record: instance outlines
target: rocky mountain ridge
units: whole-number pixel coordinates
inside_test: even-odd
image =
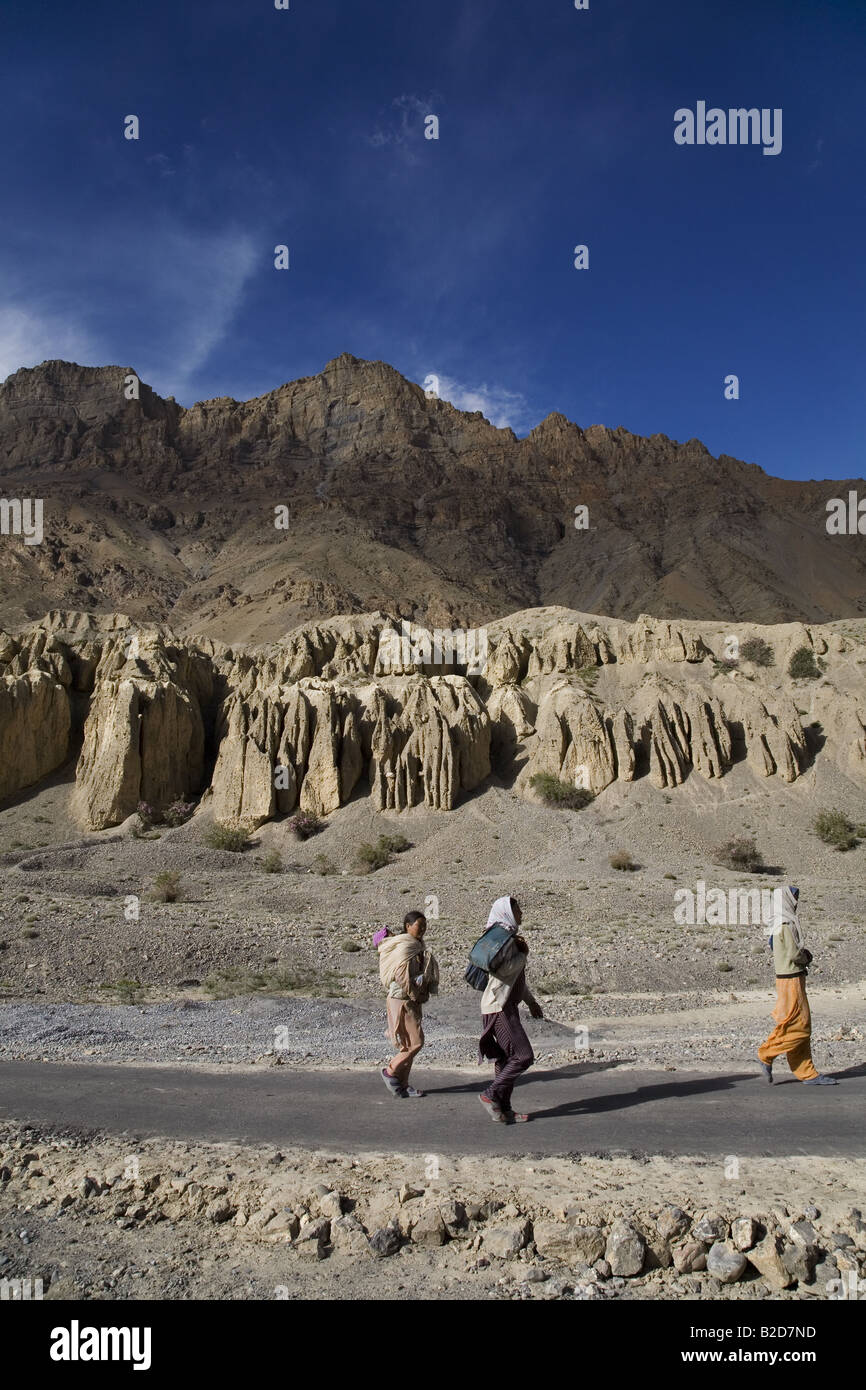
[[[714,459],[698,439],[679,444],[660,434],[648,439],[598,425],[584,429],[553,412],[524,439],[432,397],[385,364],[342,355],[319,372],[245,403],[223,397],[184,408],[140,383],[138,399],[125,399],[132,369],[51,362],[17,372],[0,385],[0,492],[4,497],[45,499],[45,540],[36,546],[10,535],[0,536],[0,621],[13,626],[37,619],[49,608],[128,612],[137,621],[167,622],[180,634],[207,634],[231,643],[273,641],[309,619],[382,610],[432,625],[467,626],[489,622],[520,608],[552,604],[634,620],[643,610],[672,618],[822,622],[866,613],[866,554],[861,536],[827,535],[826,501],[864,483],[787,481],[724,455]],[[588,530],[574,528],[577,506],[589,507]]]

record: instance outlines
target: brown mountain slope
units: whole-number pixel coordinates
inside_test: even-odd
[[[425,393],[388,366],[343,355],[320,372],[245,403],[223,398],[185,409],[141,386],[141,400],[126,401],[122,385],[130,369],[51,362],[15,373],[0,388],[0,497],[45,499],[45,542],[27,547],[19,537],[0,536],[0,622],[19,623],[52,608],[121,609],[140,619],[170,622],[176,631],[208,632],[226,640],[270,640],[308,618],[379,609],[441,626],[480,624],[521,607],[555,604],[632,619],[642,611],[668,617],[816,622],[866,613],[866,547],[862,538],[826,534],[827,498],[846,494],[849,483],[784,481],[724,455],[715,460],[696,439],[680,445],[660,434],[647,439],[597,425],[585,430],[554,413],[522,440]],[[589,505],[590,530],[574,529],[574,508]],[[275,529],[275,507],[288,507],[289,529]]]

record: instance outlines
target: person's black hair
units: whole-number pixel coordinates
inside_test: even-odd
[[[423,912],[417,911],[410,911],[405,915],[403,924],[405,928],[420,920],[426,920]]]
[[[522,911],[521,905],[517,899],[513,897],[509,897],[509,901],[511,908],[513,914],[517,911]]]

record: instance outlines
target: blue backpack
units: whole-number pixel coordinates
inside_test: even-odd
[[[463,977],[471,987],[477,990],[486,990],[490,974],[496,974],[496,968],[501,966],[512,957],[515,947],[513,933],[505,926],[494,924],[485,931],[475,944],[469,954],[470,963]]]

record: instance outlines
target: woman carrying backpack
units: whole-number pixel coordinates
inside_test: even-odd
[[[438,993],[439,973],[438,964],[431,952],[425,950],[423,940],[427,925],[426,919],[422,913],[415,911],[405,914],[403,932],[393,936],[379,931],[375,938],[380,960],[380,979],[387,992],[386,999],[388,1036],[399,1050],[380,1072],[394,1098],[422,1098],[426,1094],[409,1085],[409,1076],[413,1061],[423,1047],[422,1006],[431,995]]]
[[[491,972],[481,1002],[483,1030],[479,1045],[479,1059],[494,1060],[496,1077],[479,1098],[492,1119],[500,1123],[526,1122],[530,1115],[514,1112],[511,1105],[513,1087],[518,1077],[534,1063],[534,1053],[519,1016],[519,1003],[524,1002],[533,1018],[543,1019],[543,1011],[528,988],[525,977],[529,945],[519,933],[522,916],[520,905],[514,897],[501,897],[493,903],[485,930],[495,925],[507,927],[513,938],[510,948],[496,958],[496,975]]]

